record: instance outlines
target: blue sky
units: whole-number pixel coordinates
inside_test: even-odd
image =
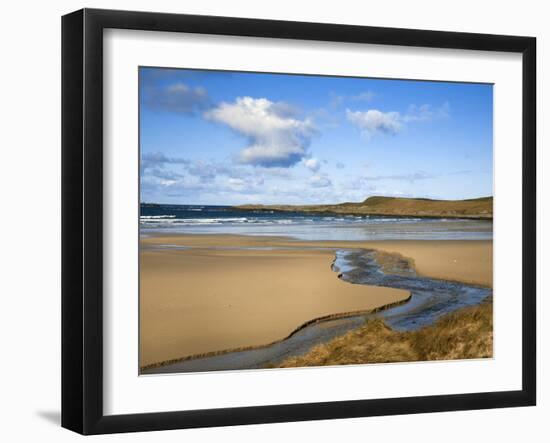
[[[204,204],[284,203],[293,204],[335,203],[346,201],[361,201],[372,195],[458,199],[492,195],[492,150],[493,91],[491,85],[417,81],[151,68],[140,68],[140,97],[141,202]]]

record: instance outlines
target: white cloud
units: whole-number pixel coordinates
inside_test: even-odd
[[[247,184],[245,180],[238,178],[229,178],[228,181],[228,185],[232,190],[239,191],[243,190],[245,188]]]
[[[249,146],[240,152],[239,159],[241,163],[265,167],[290,167],[301,161],[307,154],[307,148],[315,131],[313,123],[309,118],[301,120],[296,117],[292,107],[285,103],[275,103],[265,98],[239,97],[232,103],[223,103],[203,114],[207,119],[225,124],[231,128],[249,139]]]
[[[403,122],[414,122],[427,121],[442,118],[448,118],[450,111],[450,106],[448,102],[446,102],[441,106],[435,108],[428,104],[426,104],[419,106],[414,105],[410,105],[407,114],[403,118]]]
[[[158,181],[161,186],[171,186],[176,184],[179,182],[176,180],[172,180],[162,179]]]
[[[372,109],[365,111],[356,111],[346,110],[346,116],[349,121],[360,129],[362,133],[367,139],[378,133],[394,135],[401,131],[404,125],[408,123],[424,122],[449,117],[450,111],[450,105],[446,102],[441,106],[435,108],[428,104],[420,105],[410,105],[406,114],[403,115],[398,112],[383,112],[376,109]]]
[[[320,162],[318,159],[314,158],[309,158],[303,160],[304,165],[310,170],[314,172],[318,172],[321,166]]]
[[[371,109],[367,111],[352,111],[347,108],[346,113],[347,119],[361,130],[365,136],[369,137],[377,133],[394,134],[398,133],[402,127],[400,114],[397,112],[382,112],[375,109]]]
[[[314,175],[308,179],[309,183],[311,186],[319,188],[324,187],[328,187],[332,185],[331,181],[327,176],[323,175]]]

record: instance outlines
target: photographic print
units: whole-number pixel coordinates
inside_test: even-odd
[[[145,67],[139,67],[140,234],[139,273],[139,374],[179,373],[493,358],[493,84]]]

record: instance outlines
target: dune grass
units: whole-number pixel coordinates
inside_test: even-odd
[[[398,362],[484,358],[491,358],[493,350],[493,319],[492,298],[478,305],[461,309],[443,316],[433,325],[412,332],[398,332],[386,325],[382,319],[370,319],[362,326],[328,342],[317,346],[304,356],[287,358],[276,367],[296,367]]]

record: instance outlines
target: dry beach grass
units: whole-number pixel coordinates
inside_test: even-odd
[[[304,356],[288,358],[277,367],[297,367],[398,362],[487,358],[492,357],[493,343],[493,329],[492,300],[487,300],[479,305],[461,309],[443,316],[433,325],[412,332],[400,332],[392,330],[380,319],[373,319],[366,321],[365,325],[327,343],[317,346]]]

